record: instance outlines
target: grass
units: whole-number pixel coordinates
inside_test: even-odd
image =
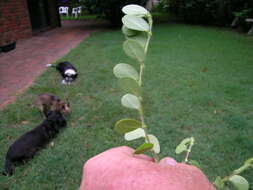
[[[224,176],[240,166],[247,159],[253,156],[252,150],[253,144],[253,56],[252,51],[253,47],[252,38],[225,30],[186,25],[171,24],[169,25],[155,26],[153,36],[144,74],[144,89],[145,111],[146,120],[151,132],[159,137],[162,149],[160,157],[171,156],[180,161],[183,157],[175,155],[174,151],[177,144],[185,137],[194,136],[196,143],[189,158],[199,161],[205,173],[212,182],[217,175]],[[79,188],[82,172],[82,167],[85,161],[91,157],[109,148],[126,144],[135,148],[139,142],[128,143],[113,131],[114,123],[121,118],[137,116],[135,112],[121,107],[120,100],[122,93],[118,88],[116,80],[112,73],[112,68],[119,62],[132,63],[124,54],[121,47],[124,39],[120,31],[109,31],[101,33],[95,33],[59,61],[67,60],[73,63],[80,72],[80,76],[76,83],[68,87],[60,85],[60,78],[57,72],[51,68],[35,81],[34,85],[24,94],[18,97],[17,101],[0,112],[0,163],[4,164],[4,158],[9,145],[22,134],[40,123],[42,118],[36,109],[29,106],[38,93],[50,92],[62,97],[69,96],[73,112],[68,119],[68,127],[60,133],[54,141],[54,146],[49,146],[38,153],[33,159],[23,166],[16,167],[15,175],[11,177],[0,176],[0,189],[22,190],[47,189],[75,190]],[[243,174],[253,186],[253,172],[249,170]]]
[[[90,20],[97,19],[97,15],[82,15],[77,17],[71,16],[62,15],[61,18],[61,20]]]

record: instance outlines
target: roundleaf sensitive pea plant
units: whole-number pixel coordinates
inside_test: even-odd
[[[144,138],[146,141],[135,150],[135,154],[139,154],[148,151],[152,153],[153,157],[156,162],[159,160],[157,155],[160,151],[160,147],[158,139],[152,134],[148,134],[147,126],[144,119],[144,115],[142,103],[143,99],[141,93],[142,82],[143,73],[145,66],[145,60],[148,50],[149,44],[152,34],[152,28],[153,22],[151,14],[144,8],[140,6],[136,5],[129,5],[124,7],[123,7],[122,11],[126,14],[122,19],[123,24],[122,31],[126,38],[126,40],[123,44],[123,48],[126,54],[133,59],[139,64],[139,72],[132,66],[130,64],[122,63],[117,64],[114,68],[113,71],[116,77],[119,78],[119,83],[122,88],[127,92],[121,99],[121,104],[125,107],[132,109],[137,110],[139,114],[140,120],[130,119],[129,118],[118,121],[115,126],[115,130],[120,133],[125,135],[125,139],[129,141],[134,140],[140,138]]]
[[[247,180],[243,177],[239,175],[241,173],[250,168],[253,168],[253,158],[246,160],[243,165],[239,168],[233,171],[230,175],[223,178],[219,177],[221,176],[216,177],[214,184],[218,189],[223,190],[229,190],[231,189],[227,186],[229,185],[232,185],[235,189],[240,190],[249,190],[249,184]]]
[[[150,151],[155,162],[159,161],[158,155],[160,151],[160,146],[159,141],[155,135],[148,133],[148,125],[145,123],[143,105],[143,99],[141,91],[143,80],[142,81],[145,65],[145,61],[151,39],[153,22],[152,15],[144,8],[138,5],[131,4],[126,6],[121,10],[126,14],[122,19],[123,24],[122,31],[126,39],[123,45],[123,49],[127,56],[128,56],[137,62],[139,66],[139,70],[138,71],[131,65],[127,63],[118,63],[113,69],[114,74],[118,79],[119,86],[127,93],[121,98],[121,103],[124,107],[138,111],[139,116],[139,120],[128,118],[119,120],[115,125],[115,130],[119,133],[124,135],[125,140],[130,141],[141,138],[144,138],[144,143],[135,149],[134,154],[140,154]],[[247,180],[241,176],[239,174],[249,168],[253,168],[253,157],[245,162],[243,166],[238,169],[233,171],[232,174],[226,177],[222,178],[218,176],[213,184],[220,190],[229,190],[231,184],[237,190],[249,190],[249,184]],[[176,154],[185,153],[185,158],[183,162],[199,167],[199,163],[188,158],[194,144],[194,138],[190,137],[183,140],[176,148]]]

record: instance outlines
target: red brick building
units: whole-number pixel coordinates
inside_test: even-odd
[[[0,46],[7,41],[14,40],[30,37],[35,33],[57,27],[60,27],[60,18],[58,12],[57,0],[0,0]]]

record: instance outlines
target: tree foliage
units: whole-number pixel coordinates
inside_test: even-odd
[[[121,13],[121,8],[128,4],[135,4],[142,5],[142,6],[146,4],[147,0],[104,0],[81,0],[81,4],[82,2],[88,10],[101,16],[109,20],[113,25],[118,26],[121,24],[121,19],[123,15],[122,11]]]
[[[167,10],[172,12],[179,16],[184,20],[188,22],[194,23],[209,24],[226,25],[231,23],[231,22],[235,16],[235,12],[239,12],[248,9],[252,9],[252,10],[248,12],[249,16],[253,14],[253,1],[251,0],[163,0],[162,2],[164,6]]]

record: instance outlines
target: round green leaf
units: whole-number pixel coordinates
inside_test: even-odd
[[[135,130],[127,133],[126,132],[124,136],[125,140],[129,141],[144,137],[145,137],[145,133],[143,129],[141,128],[139,128]]]
[[[127,94],[123,96],[121,100],[121,104],[125,107],[132,109],[139,109],[141,105],[139,100],[138,97],[134,96],[136,95],[129,94]]]
[[[142,125],[141,122],[138,121],[133,119],[121,119],[123,120],[119,120],[115,125],[115,126],[114,130],[119,133],[122,134],[124,134],[137,129],[140,128],[141,128]]]
[[[237,175],[233,175],[233,176],[229,178],[229,181],[235,186],[237,190],[248,190],[249,188],[249,184],[247,180],[241,176]]]
[[[143,19],[143,18],[131,15],[125,15],[122,19],[123,24],[129,29],[135,30],[138,31],[142,31],[149,32],[150,28],[150,27],[146,20]]]
[[[185,151],[187,151],[187,145],[190,144],[191,140],[192,142],[192,138],[185,138],[176,148],[176,152],[175,150],[176,154],[179,154]]]
[[[139,75],[137,71],[136,72],[135,68],[128,64],[123,63],[119,63],[121,64],[117,64],[113,69],[113,72],[116,77],[119,78],[127,78],[125,77],[131,78],[137,81],[138,81],[139,77]]]
[[[200,162],[198,162],[195,160],[189,160],[188,164],[189,163],[191,165],[196,166],[196,167],[201,169],[201,167],[199,163]]]
[[[127,40],[123,43],[123,48],[126,54],[130,57],[140,62],[143,62],[145,59],[146,53],[145,55],[144,48],[141,44],[134,40],[129,39]]]
[[[225,184],[222,180],[223,179],[219,176],[217,177],[216,178],[214,182],[214,184],[217,188],[222,189],[224,188]]]
[[[187,146],[183,145],[185,144],[181,144],[177,146],[175,151],[177,155],[178,154],[179,154],[185,151],[187,151]]]
[[[153,148],[153,144],[149,143],[145,143],[141,145],[135,150],[134,154],[141,154],[147,151],[152,149]]]
[[[133,94],[137,96],[140,96],[141,92],[141,89],[137,81],[131,78],[122,78],[118,80],[118,83],[121,89],[123,89],[125,92]]]
[[[132,30],[128,28],[124,25],[122,27],[122,33],[127,36],[132,37],[130,36],[134,36],[138,34],[138,31],[134,30]]]
[[[147,33],[142,32],[138,32],[140,33],[134,36],[128,37],[126,38],[137,41],[143,48],[145,48],[147,41],[148,38]]]
[[[192,138],[190,137],[188,138],[186,138],[182,140],[181,144],[186,144],[184,145],[190,144],[190,143],[192,140]]]
[[[160,147],[159,140],[157,139],[158,138],[151,134],[148,134],[148,138],[149,138],[151,144],[152,142],[153,146],[154,144],[153,151],[158,154],[159,152],[160,154]]]
[[[122,10],[125,14],[130,15],[143,16],[149,14],[149,12],[143,7],[138,5],[132,4],[128,5],[127,5],[122,8]]]

